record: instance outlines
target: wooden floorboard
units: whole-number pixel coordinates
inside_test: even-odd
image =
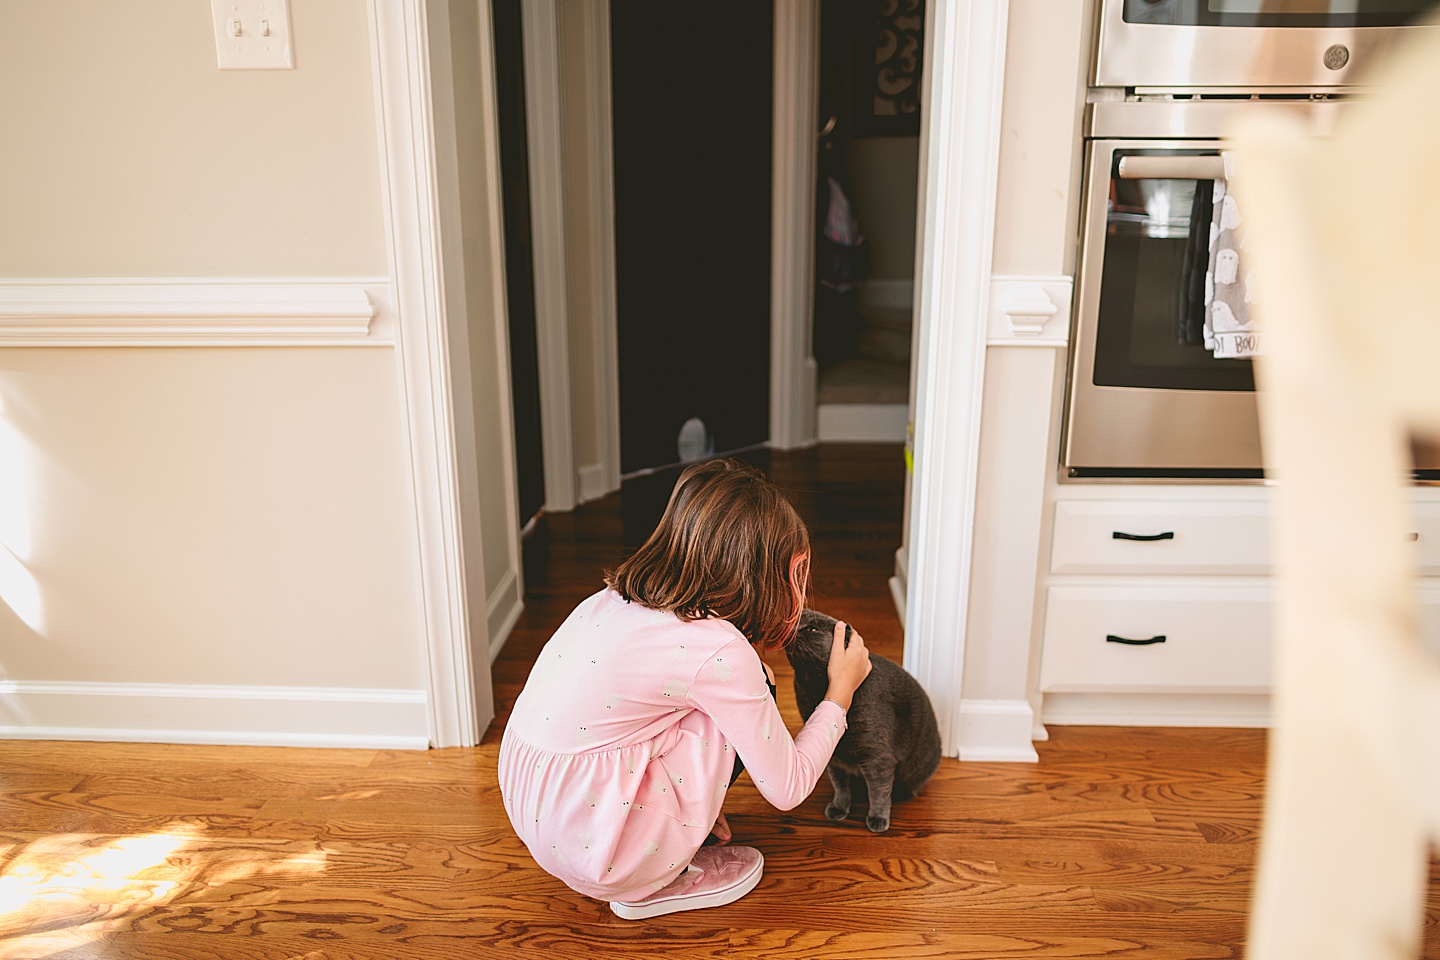
[[[766,876],[750,897],[723,908],[629,923],[538,870],[511,830],[498,800],[494,766],[504,719],[546,637],[660,510],[660,484],[651,484],[552,518],[527,551],[527,608],[494,669],[498,718],[478,748],[419,752],[0,742],[0,958],[133,958],[137,960],[423,960],[501,957],[961,958],[1234,958],[1242,955],[1264,789],[1265,737],[1262,731],[1058,727],[1034,764],[945,762],[924,796],[896,805],[889,834],[874,836],[856,819],[834,825],[823,817],[827,786],[793,811],[774,811],[743,778],[726,804],[737,838],[765,851]],[[896,446],[829,446],[801,453],[758,457],[793,494],[815,540],[815,605],[858,625],[873,650],[898,659],[902,633],[886,587],[900,533],[904,468]],[[1440,960],[1440,864],[1432,863],[1424,957]],[[786,721],[798,727],[784,656],[775,657]]]

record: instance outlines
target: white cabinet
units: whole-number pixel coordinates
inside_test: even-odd
[[[1159,489],[1155,487],[1061,488],[1055,494],[1045,580],[1038,680],[1045,722],[1171,723],[1228,725],[1266,723],[1271,677],[1272,562],[1270,549],[1271,491],[1264,487]],[[1412,526],[1418,573],[1418,617],[1426,644],[1440,658],[1440,487],[1416,487],[1413,493]]]
[[[1056,499],[1052,523],[1038,683],[1046,722],[1096,722],[1216,724],[1265,723],[1272,672],[1270,513],[1268,490],[1249,488],[1249,498],[1205,496],[1203,490],[1167,499],[1151,490],[1130,498],[1119,487],[1110,495]]]
[[[1268,502],[1064,501],[1056,502],[1050,569],[1055,574],[1266,574],[1270,567]]]
[[[1199,693],[1266,693],[1271,682],[1269,585],[1052,586],[1048,593],[1041,674],[1042,692],[1098,692],[1113,691]]]

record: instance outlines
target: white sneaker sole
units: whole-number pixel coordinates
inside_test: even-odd
[[[611,910],[620,918],[630,920],[640,920],[682,911],[701,909],[725,905],[740,899],[753,890],[763,875],[763,855],[753,871],[730,885],[702,895],[678,894],[652,901],[648,900],[636,903],[614,901],[610,903]]]

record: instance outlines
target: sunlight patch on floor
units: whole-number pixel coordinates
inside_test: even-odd
[[[43,958],[91,943],[118,929],[145,909],[161,906],[187,893],[263,874],[297,874],[323,872],[329,853],[317,846],[276,862],[254,862],[248,857],[227,862],[209,858],[207,848],[226,841],[204,841],[198,828],[181,823],[162,831],[140,836],[107,837],[84,834],[64,834],[0,848],[0,957]],[[233,842],[244,849],[256,841],[238,840]]]

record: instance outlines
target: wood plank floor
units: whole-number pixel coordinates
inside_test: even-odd
[[[1251,731],[1055,727],[1036,765],[945,762],[926,796],[896,806],[890,833],[874,837],[857,821],[834,825],[823,818],[827,786],[789,814],[774,811],[743,778],[726,806],[738,839],[764,850],[767,873],[754,894],[728,907],[630,924],[564,887],[535,867],[505,821],[494,778],[502,721],[547,635],[658,513],[663,478],[548,522],[548,534],[532,552],[526,613],[494,669],[499,716],[480,748],[422,752],[346,751],[0,741],[0,958],[378,960],[513,957],[997,958],[1128,957],[1151,960],[1238,957],[1242,954],[1263,788],[1264,733]],[[856,623],[876,651],[898,658],[901,632],[885,586],[898,542],[903,472],[897,447],[834,447],[762,460],[795,497],[815,536],[816,605]],[[1424,957],[1440,959],[1440,883],[1432,867]],[[785,675],[780,697],[789,722],[798,725]]]

